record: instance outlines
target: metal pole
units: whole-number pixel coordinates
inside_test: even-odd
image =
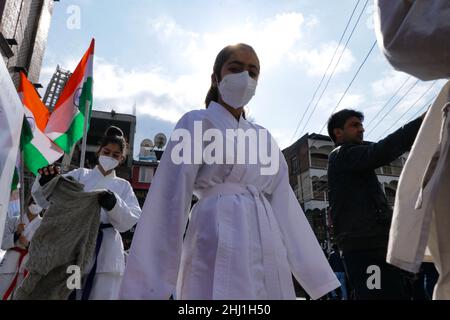
[[[81,156],[80,163],[80,168],[84,168],[85,164],[85,159],[87,139],[87,129],[89,118],[89,113],[90,101],[88,100],[86,100],[85,106],[84,128],[82,144]]]
[[[24,163],[23,158],[24,160],[24,154],[22,150],[20,153],[20,170],[19,174],[20,184],[20,223],[24,223],[24,222],[23,218],[26,213],[25,210],[25,192],[24,173]]]
[[[73,145],[71,150],[69,154],[65,153],[63,158],[62,165],[62,173],[66,173],[70,171],[71,159],[72,161],[73,154],[76,147],[76,143],[75,145]]]

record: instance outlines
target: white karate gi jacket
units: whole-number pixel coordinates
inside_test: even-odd
[[[71,176],[79,182],[84,185],[84,191],[90,191],[104,189],[108,189],[114,193],[117,201],[113,209],[109,211],[101,208],[101,223],[107,224],[111,224],[115,227],[103,229],[103,241],[99,252],[97,266],[97,273],[106,273],[110,272],[123,274],[125,265],[123,251],[123,245],[120,233],[127,231],[133,227],[137,222],[140,216],[141,212],[140,206],[129,182],[116,176],[114,170],[108,176],[104,176],[96,166],[93,170],[84,168],[76,169],[64,175]],[[32,188],[32,193],[35,200],[40,206],[44,208],[48,207],[48,203],[41,193],[41,187],[38,181],[40,177],[37,177]]]
[[[176,143],[171,139],[162,157],[144,206],[143,213],[136,229],[127,263],[119,297],[123,299],[168,299],[172,293],[178,299],[295,299],[291,272],[314,300],[340,286],[289,184],[288,177],[288,168],[284,157],[276,145],[273,151],[279,154],[279,172],[275,175],[260,175],[261,163],[251,165],[241,164],[174,164],[171,159],[171,153]],[[201,121],[203,129],[215,128],[224,133],[226,129],[263,129],[241,117],[238,122],[222,105],[212,102],[207,109],[191,111],[184,115],[178,123],[175,129],[185,129],[194,135],[194,121]],[[192,209],[186,237],[183,239],[193,192],[201,199]],[[195,147],[194,136],[191,143]]]
[[[396,69],[410,74],[422,80],[430,80],[450,77],[450,25],[449,21],[450,9],[450,0],[375,0],[375,30],[379,47],[391,65]]]
[[[441,91],[425,118],[401,175],[397,191],[388,249],[387,262],[411,272],[418,272],[420,265],[424,259],[424,254],[428,243],[432,258],[440,276],[434,291],[433,299],[450,299],[450,174],[450,144],[449,135],[450,125],[448,104],[450,100],[450,82],[448,82]]]
[[[7,251],[4,256],[0,264],[0,274],[15,274],[17,270],[18,260],[21,254],[15,251],[9,250],[14,247],[25,248],[17,242],[14,242],[14,234],[18,226],[21,222],[19,216],[15,217],[7,217],[2,243],[2,249]],[[25,228],[23,234],[28,241],[31,241],[34,234],[40,225],[42,218],[39,216],[36,217],[30,222],[27,216],[24,214],[23,221]],[[23,274],[26,263],[28,259],[28,254],[23,258],[19,272]]]
[[[20,222],[20,217],[7,217],[1,246],[6,252],[0,262],[0,298],[1,300],[10,286],[17,272],[18,272],[18,279],[15,287],[16,289],[23,279],[26,265],[29,257],[28,254],[24,256],[19,268],[18,265],[21,254],[16,251],[10,249],[16,247],[24,249],[26,248],[18,242],[14,242],[14,234]],[[31,241],[42,220],[40,216],[36,217],[30,222],[26,214],[23,218],[23,223],[25,224],[25,228],[23,234],[28,241]],[[12,292],[13,295],[15,289]]]

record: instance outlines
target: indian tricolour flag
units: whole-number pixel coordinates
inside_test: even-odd
[[[45,132],[48,137],[66,153],[70,153],[72,148],[83,136],[85,117],[86,115],[90,120],[93,98],[93,65],[95,41],[93,38],[89,48],[82,58],[74,72],[67,82],[61,94],[49,119]]]
[[[33,85],[29,81],[24,73],[21,73],[21,81],[19,89],[19,94],[24,106],[25,116],[27,121],[22,128],[21,141],[21,149],[23,153],[23,161],[30,171],[37,175],[39,169],[50,164],[52,164],[64,155],[64,152],[47,137],[44,132],[50,116],[49,112],[41,100]],[[26,130],[28,125],[31,130]],[[28,135],[30,138],[26,139]]]

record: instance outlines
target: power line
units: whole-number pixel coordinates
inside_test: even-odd
[[[385,114],[377,123],[367,134],[368,137],[369,135],[386,117],[409,93],[417,84],[419,81],[418,79],[403,95]]]
[[[339,101],[331,113],[332,115],[334,112],[338,107],[347,93],[348,91],[351,87],[353,83],[356,78],[372,52],[376,44],[376,41],[374,41],[369,51],[366,55],[362,62],[358,68],[356,72],[351,81],[344,92]],[[326,125],[326,121],[319,132],[319,134],[321,134]]]
[[[378,112],[366,126],[366,129],[368,129],[373,122],[381,113],[389,104],[397,95],[400,91],[406,84],[411,77],[412,76],[408,76],[403,83],[396,91],[391,97]]]
[[[420,109],[410,118],[406,121],[408,122],[412,120],[418,116],[421,112],[425,112],[423,111],[428,108],[433,101],[437,98],[438,94],[437,94],[433,97]]]
[[[378,140],[392,128],[415,106],[416,106],[417,103],[422,100],[422,99],[431,89],[435,84],[437,81],[437,80],[432,83],[418,99],[403,113],[398,119],[394,121],[392,125],[381,134],[376,140]]]
[[[321,94],[315,104],[312,111],[309,116],[307,121],[306,121],[305,125],[300,132],[302,132],[303,133],[309,121],[314,113],[324,94],[329,85],[330,82],[341,60],[350,40],[351,39],[356,28],[359,23],[361,17],[368,3],[368,0],[366,0],[366,1],[359,15],[355,24],[352,29],[352,30],[336,63],[321,93]]]
[[[306,109],[301,118],[291,139],[291,144],[295,137],[301,124],[311,105],[312,101],[314,101],[315,97],[321,86],[335,57],[338,50],[347,31],[351,21],[358,6],[360,2],[360,0],[358,0],[348,20],[345,28],[340,38],[339,42],[325,71],[311,99],[308,104]]]
[[[337,109],[349,90],[353,83],[356,78],[372,52],[377,42],[375,40],[371,48],[364,59],[362,63],[359,67],[357,71],[349,84],[343,94],[335,107],[331,113],[332,114]]]

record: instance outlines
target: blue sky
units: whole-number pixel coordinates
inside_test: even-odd
[[[256,95],[247,108],[252,119],[269,130],[282,148],[289,146],[298,123],[327,67],[357,0],[240,0],[165,0],[65,0],[55,3],[40,83],[46,86],[57,64],[72,71],[94,36],[96,40],[94,75],[94,109],[130,113],[135,102],[137,107],[137,126],[135,152],[140,141],[145,138],[152,138],[159,131],[169,135],[180,116],[189,110],[205,108],[203,102],[210,83],[210,77],[215,56],[226,45],[241,42],[248,43],[254,47],[261,61],[261,73]],[[305,128],[296,134],[297,139],[306,132],[319,132],[339,100],[375,40],[375,35],[372,25],[373,4],[371,0],[363,10],[366,0],[360,0],[344,43],[360,12],[362,16],[323,97]],[[408,76],[392,69],[376,46],[363,68],[338,108],[354,108],[365,112],[367,125],[398,89]],[[443,83],[439,81],[426,92],[432,83],[419,81],[402,101],[382,120],[383,112],[366,131],[366,139],[375,140],[391,127],[390,132],[404,123],[438,92]],[[411,77],[385,110],[390,109],[417,80]],[[403,118],[398,118],[419,100]],[[329,74],[337,61],[337,56],[330,68]],[[304,127],[308,113],[299,128]],[[342,44],[337,55],[344,49]]]

